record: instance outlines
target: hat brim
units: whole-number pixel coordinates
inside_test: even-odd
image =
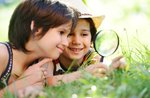
[[[94,23],[96,28],[98,29],[98,26],[99,28],[101,24],[105,17],[104,15],[98,16],[86,15],[82,15],[78,18],[92,18],[92,19]]]
[[[81,16],[78,18],[92,18],[96,28],[98,29],[102,22],[105,17],[104,15],[97,13],[92,12],[84,3],[82,0],[59,0],[65,2],[65,4],[66,4],[74,8],[81,13]]]

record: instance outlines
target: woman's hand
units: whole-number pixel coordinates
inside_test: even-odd
[[[19,79],[23,79],[24,80],[24,84],[27,85],[24,87],[35,84],[36,83],[43,84],[38,82],[43,82],[46,77],[48,72],[47,73],[47,68],[42,66],[44,66],[44,65],[49,63],[51,60],[47,58],[44,59],[40,61],[36,64],[34,64],[28,68],[26,70],[19,78]]]
[[[17,96],[20,98],[36,98],[36,96],[40,96],[43,92],[44,95],[43,88],[42,87],[35,85],[31,86],[29,86],[23,89],[17,91]]]

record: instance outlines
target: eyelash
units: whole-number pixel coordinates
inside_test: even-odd
[[[68,34],[68,36],[72,36],[74,34]]]
[[[82,36],[88,36],[88,34],[82,34]]]
[[[81,36],[88,36],[88,34],[81,34]],[[73,36],[73,34],[69,34],[68,36]]]
[[[64,31],[60,31],[60,34],[63,35],[64,33]]]

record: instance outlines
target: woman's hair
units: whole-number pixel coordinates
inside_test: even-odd
[[[75,9],[71,8],[64,4],[58,1],[44,0],[24,0],[24,2],[20,3],[16,9],[15,10],[12,16],[10,21],[8,35],[9,41],[13,48],[26,52],[30,52],[25,48],[25,44],[29,41],[30,37],[35,35],[34,33],[36,32],[38,28],[42,28],[42,31],[39,36],[40,36],[40,38],[44,36],[47,31],[51,28],[54,28],[66,23],[67,23],[70,21],[72,21],[72,29],[70,30],[74,29],[79,14]],[[34,26],[32,31],[30,27],[32,21],[34,21]]]
[[[92,18],[84,18],[90,25],[90,29],[91,37],[91,41],[92,43],[96,34],[97,30],[93,21]]]

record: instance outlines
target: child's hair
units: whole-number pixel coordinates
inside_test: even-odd
[[[20,50],[24,52],[29,52],[25,47],[25,45],[29,40],[30,37],[35,35],[34,33],[36,32],[38,28],[42,28],[42,31],[39,36],[40,38],[44,36],[47,31],[51,28],[54,28],[66,23],[70,21],[72,21],[72,28],[71,30],[75,27],[77,19],[78,19],[79,11],[78,13],[75,9],[71,8],[64,4],[58,1],[44,0],[24,0],[23,2],[18,5],[13,14],[10,21],[8,35],[9,41],[13,48]],[[32,31],[30,27],[32,21],[34,21],[34,27]]]
[[[90,25],[90,29],[91,37],[91,41],[92,43],[96,34],[97,30],[93,21],[92,18],[82,18],[85,19]]]

